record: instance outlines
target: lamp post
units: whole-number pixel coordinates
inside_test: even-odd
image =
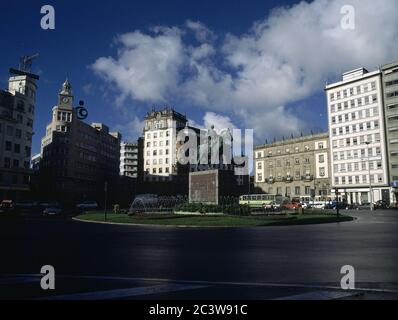
[[[373,194],[371,178],[370,161],[370,155],[368,155],[368,171],[369,181],[370,199],[370,210],[372,211],[374,210],[373,203]],[[370,144],[370,142],[365,142],[365,143],[368,147]]]
[[[337,217],[341,216],[340,215],[339,208],[339,192],[337,187],[334,188],[336,199],[336,207]]]

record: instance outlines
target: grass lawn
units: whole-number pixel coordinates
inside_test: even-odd
[[[225,227],[254,226],[276,226],[293,225],[314,224],[352,221],[354,218],[344,215],[337,217],[336,215],[314,214],[308,214],[293,216],[272,217],[260,216],[209,216],[203,215],[199,216],[183,215],[140,215],[130,216],[123,214],[108,213],[107,218],[107,222],[132,224],[155,225],[184,226],[216,226]],[[76,217],[82,220],[104,222],[104,213],[85,213]]]

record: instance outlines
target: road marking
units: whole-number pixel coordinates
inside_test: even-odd
[[[341,290],[340,286],[310,284],[290,283],[275,283],[253,282],[240,282],[218,281],[194,280],[188,280],[166,279],[154,278],[132,277],[106,276],[75,275],[56,275],[58,276],[55,278],[76,279],[111,280],[132,281],[160,282],[184,284],[212,286],[217,285],[246,286],[272,287],[289,288],[303,288],[323,290]],[[355,288],[354,292],[363,292],[386,293],[398,294],[398,289],[371,288]],[[9,274],[2,276],[17,277],[40,277],[43,275],[37,274]]]
[[[351,297],[358,296],[358,293],[349,292],[325,291],[312,291],[314,292],[310,292],[279,298],[273,299],[276,300],[334,300]]]
[[[143,287],[139,287],[120,289],[101,291],[90,292],[71,294],[56,296],[43,297],[35,300],[106,300],[126,298],[130,297],[148,295],[181,291],[185,291],[189,290],[200,289],[208,287],[209,286],[197,285],[168,284],[164,285],[151,286]]]

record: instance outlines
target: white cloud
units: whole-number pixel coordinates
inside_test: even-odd
[[[138,137],[142,136],[143,131],[144,127],[144,124],[142,120],[136,116],[132,116],[125,124],[120,124],[115,127],[115,131],[121,132],[122,134],[122,140],[125,141],[136,141]]]
[[[212,128],[214,125],[214,129],[218,132],[225,129],[231,129],[231,130],[236,128],[236,125],[232,123],[232,120],[227,116],[223,116],[219,114],[217,114],[213,112],[206,112],[203,119],[205,129],[206,128]]]
[[[188,105],[219,113],[228,114],[240,120],[240,127],[254,128],[257,136],[263,139],[301,131],[307,124],[285,105],[304,99],[321,90],[328,79],[334,80],[344,71],[362,66],[373,68],[398,58],[398,17],[398,2],[394,0],[383,0],[376,3],[372,0],[352,0],[349,4],[354,6],[356,15],[356,28],[352,30],[343,30],[340,23],[342,16],[340,12],[341,7],[346,4],[345,0],[316,0],[310,3],[304,2],[295,5],[274,10],[264,20],[256,22],[248,32],[239,36],[231,34],[215,37],[214,33],[201,23],[188,20],[183,27],[157,27],[149,33],[138,31],[118,36],[119,51],[116,58],[108,57],[99,58],[92,68],[107,81],[116,85],[122,96],[145,102],[165,102],[177,106]],[[192,45],[185,37],[190,33],[194,35],[198,43]]]

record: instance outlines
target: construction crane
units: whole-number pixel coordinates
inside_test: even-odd
[[[31,71],[32,61],[40,56],[39,55],[37,52],[36,54],[30,55],[31,56],[26,55],[22,57],[21,57],[20,61],[19,70],[25,72],[29,72]]]
[[[30,70],[32,65],[32,61],[38,57],[40,56],[37,52],[36,54],[30,55],[31,56],[26,55],[20,58],[20,62],[19,67],[18,69],[14,68],[10,68],[10,73],[14,75],[26,75],[34,79],[39,80],[39,76],[34,74],[30,73]]]

